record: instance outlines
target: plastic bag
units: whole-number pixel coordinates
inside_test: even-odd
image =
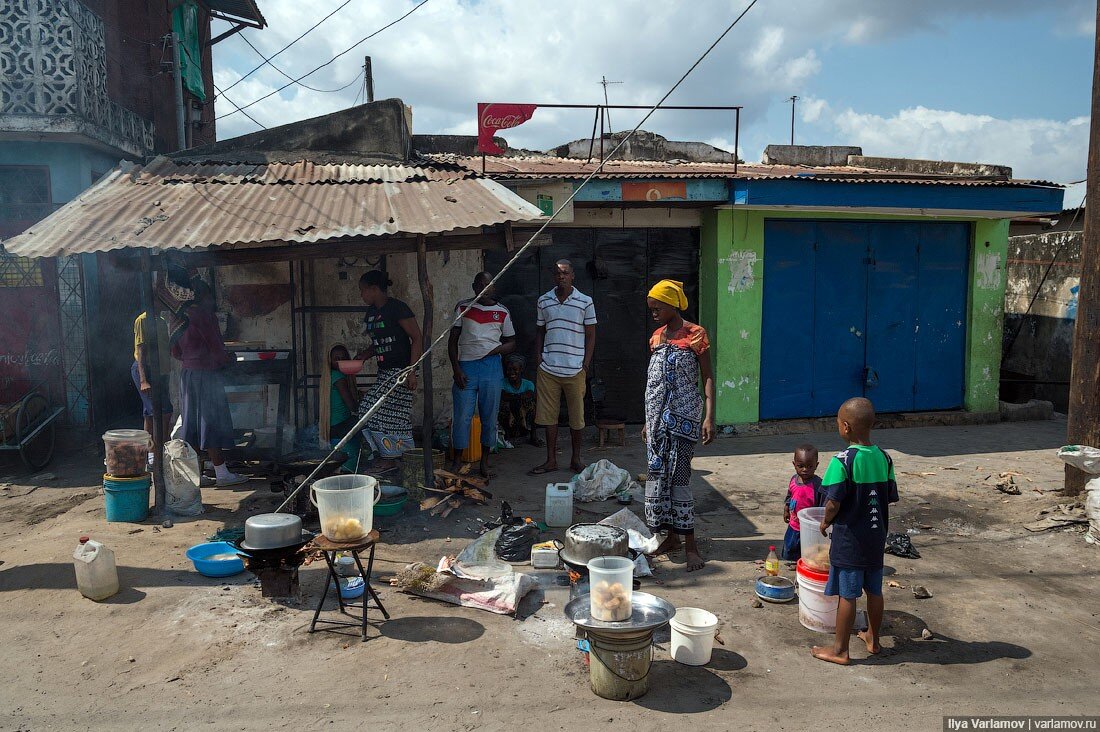
[[[502,576],[484,579],[474,579],[455,576],[452,569],[443,561],[437,568],[418,562],[409,565],[397,573],[391,584],[405,592],[458,605],[480,609],[495,613],[514,615],[523,597],[538,586],[538,581],[531,575],[513,572]]]
[[[628,508],[624,508],[598,522],[599,524],[619,527],[627,531],[629,539],[629,547],[643,554],[653,553],[661,543],[660,537],[655,536],[641,519]]]
[[[885,553],[905,558],[918,559],[922,557],[913,545],[911,540],[907,534],[895,533],[889,533],[886,540]]]
[[[203,514],[200,485],[201,476],[197,454],[189,444],[181,440],[171,440],[164,446],[164,472],[167,510],[176,516],[195,516]]]
[[[634,482],[629,472],[620,468],[604,458],[590,465],[572,479],[574,501],[587,502],[607,500],[618,492],[632,489]]]
[[[540,532],[536,524],[530,523],[521,523],[503,527],[495,545],[496,553],[501,560],[512,563],[530,561],[532,548]]]
[[[1085,507],[1085,513],[1089,520],[1089,530],[1086,536],[1086,541],[1095,544],[1100,544],[1100,478],[1096,478],[1088,482],[1085,487],[1086,494]]]
[[[1094,475],[1100,475],[1100,449],[1088,446],[1070,445],[1059,448],[1058,457],[1068,464],[1073,466],[1086,473]]]

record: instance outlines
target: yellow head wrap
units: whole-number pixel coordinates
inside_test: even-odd
[[[688,302],[683,287],[683,283],[669,279],[665,279],[657,283],[648,293],[648,297],[670,305],[680,310],[685,310],[688,306]]]

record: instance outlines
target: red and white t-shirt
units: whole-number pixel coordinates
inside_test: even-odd
[[[456,316],[469,306],[461,321],[461,332],[458,343],[459,361],[473,361],[482,359],[501,344],[504,337],[514,337],[515,329],[508,309],[501,304],[487,305],[471,300],[463,300],[456,305]]]

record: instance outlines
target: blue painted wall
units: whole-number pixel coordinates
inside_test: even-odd
[[[95,148],[75,143],[14,141],[0,143],[0,165],[44,165],[49,167],[53,203],[63,203],[73,199],[93,183],[92,173],[99,175],[108,172],[118,164],[121,158],[103,152]]]

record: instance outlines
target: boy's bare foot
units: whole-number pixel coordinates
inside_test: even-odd
[[[836,654],[831,646],[813,646],[810,653],[817,659],[840,665],[850,665],[850,660],[848,654]]]
[[[664,540],[649,556],[656,556],[671,553],[677,551],[681,548],[681,542],[679,536],[673,533],[669,533]]]
[[[495,477],[495,474],[491,472],[490,468],[484,463],[480,465],[478,473],[487,482],[491,481],[491,479]]]
[[[861,631],[856,634],[866,643],[868,652],[873,655],[878,655],[881,651],[881,646],[877,640],[871,636],[870,631]]]
[[[702,569],[705,565],[705,561],[697,551],[687,551],[686,556],[687,572],[693,572]]]

